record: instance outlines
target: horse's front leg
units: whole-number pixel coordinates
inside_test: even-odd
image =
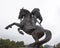
[[[18,32],[23,35],[25,34],[20,30],[22,29],[18,28]]]
[[[12,28],[13,25],[15,25],[19,27],[20,27],[20,24],[18,23],[13,23],[5,27],[5,29]]]

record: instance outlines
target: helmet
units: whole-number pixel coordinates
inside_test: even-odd
[[[35,8],[34,7],[33,12],[38,11],[40,11],[39,8]]]

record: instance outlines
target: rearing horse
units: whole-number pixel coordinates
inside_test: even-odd
[[[23,18],[23,20],[21,21],[21,23],[13,23],[9,25],[5,29],[11,28],[13,25],[16,25],[17,27],[20,27],[18,29],[19,32],[22,34],[24,33],[19,31],[19,30],[23,30],[25,33],[27,33],[27,34],[32,35],[33,38],[34,38],[35,42],[29,45],[28,45],[33,47],[37,45],[38,47],[41,45],[47,42],[51,39],[51,32],[49,30],[47,30],[39,26],[35,25],[35,27],[34,26],[32,26],[31,22],[32,22],[32,18],[29,11],[24,9],[21,9],[21,11],[20,11],[20,16],[18,17],[21,19]],[[40,41],[39,40],[44,34],[46,34],[46,36],[45,39]],[[21,24],[21,23],[23,23]],[[34,20],[34,19],[33,19]]]

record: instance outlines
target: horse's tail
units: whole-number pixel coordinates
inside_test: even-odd
[[[29,45],[35,46],[36,45],[41,45],[47,42],[51,39],[52,36],[51,31],[47,30],[45,30],[46,37],[44,37],[46,38],[40,41],[36,42],[35,42]]]
[[[37,44],[41,44],[41,45],[47,42],[51,39],[52,36],[51,31],[47,30],[45,30],[46,37],[44,38],[46,39],[44,39],[38,42],[40,43]]]

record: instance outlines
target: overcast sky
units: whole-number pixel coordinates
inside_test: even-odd
[[[8,25],[14,22],[20,22],[20,20],[18,20],[18,17],[20,9],[23,7],[26,9],[29,9],[27,10],[31,11],[35,8],[39,8],[40,9],[40,13],[41,13],[43,19],[42,26],[47,29],[51,31],[52,35],[52,39],[47,43],[45,44],[48,44],[53,45],[58,43],[59,41],[60,43],[60,0],[0,0],[0,38],[10,39],[16,41],[23,41],[26,43],[24,44],[29,44],[33,42],[34,42],[34,41],[31,35],[27,35],[26,32],[24,36],[18,33],[17,28],[19,27],[14,26],[10,29],[6,30],[7,29],[3,29]]]

